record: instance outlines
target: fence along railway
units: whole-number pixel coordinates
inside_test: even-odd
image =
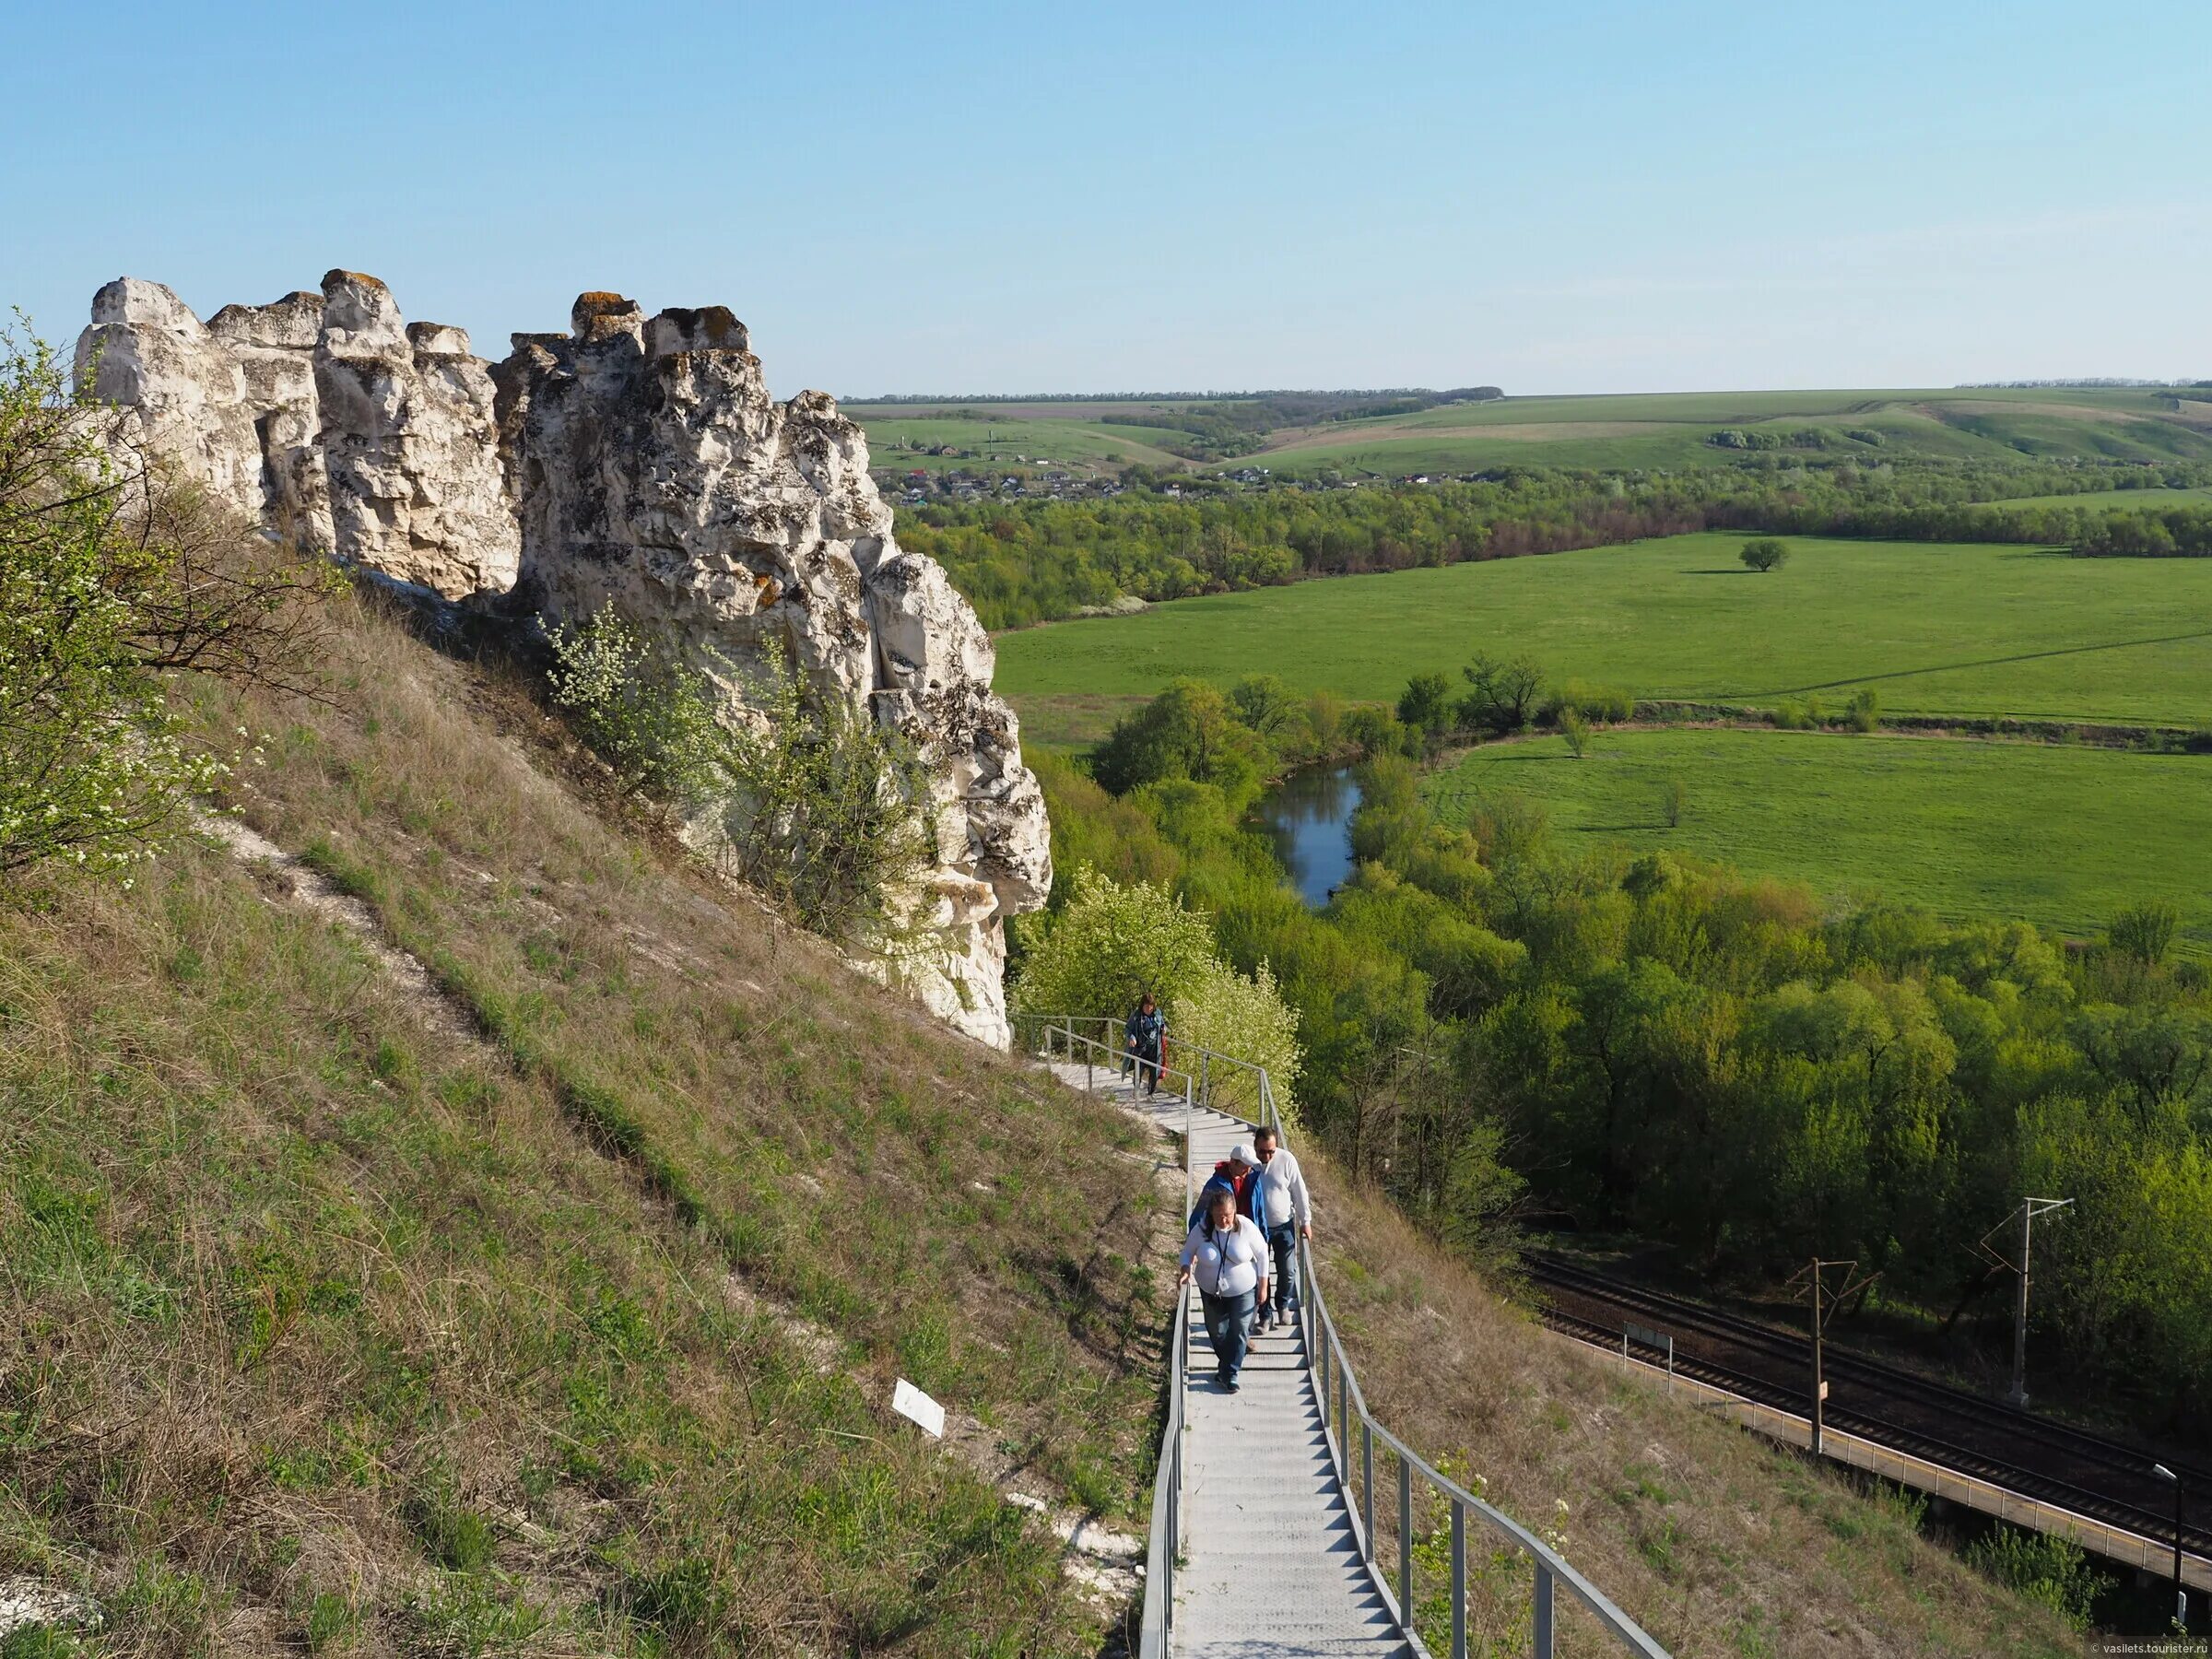
[[[2212,1468],[2068,1425],[1840,1348],[1831,1341],[1825,1347],[1824,1370],[1830,1387],[1823,1416],[1829,1428],[1900,1455],[1877,1472],[2015,1521],[2074,1537],[2086,1547],[2146,1571],[2169,1571],[2174,1533],[2172,1488],[2151,1472],[2159,1462],[2179,1473],[2186,1491],[2212,1498]],[[1810,1384],[1806,1336],[1659,1291],[1625,1284],[1539,1251],[1523,1256],[1530,1277],[1544,1292],[1546,1322],[1561,1332],[1618,1352],[1626,1341],[1633,1358],[1662,1363],[1650,1335],[1672,1336],[1674,1373],[1802,1422]],[[1955,1474],[2102,1526],[2079,1527],[1946,1488],[1912,1466]],[[2201,1515],[2183,1526],[2183,1578],[2200,1589],[2212,1589],[2212,1535]],[[1752,1425],[1771,1431],[1777,1425],[1752,1419]]]

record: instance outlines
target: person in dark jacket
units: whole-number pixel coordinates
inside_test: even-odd
[[[1242,1143],[1233,1146],[1228,1157],[1218,1163],[1199,1193],[1188,1224],[1194,1227],[1206,1213],[1212,1195],[1219,1192],[1229,1193],[1237,1214],[1256,1219],[1253,1209],[1257,1168],[1257,1158],[1250,1146]]]
[[[1136,1069],[1137,1078],[1148,1098],[1155,1092],[1167,1060],[1166,1019],[1150,991],[1144,992],[1138,1006],[1128,1016],[1124,1025],[1125,1049]]]

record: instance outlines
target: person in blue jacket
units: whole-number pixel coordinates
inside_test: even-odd
[[[1164,1014],[1158,1006],[1152,993],[1146,991],[1137,1006],[1126,1018],[1124,1028],[1126,1051],[1133,1058],[1140,1083],[1148,1098],[1155,1092],[1167,1060],[1166,1023]]]
[[[1225,1191],[1230,1197],[1236,1213],[1258,1220],[1254,1206],[1258,1168],[1257,1154],[1249,1143],[1239,1143],[1218,1163],[1201,1189],[1187,1224],[1194,1227],[1206,1214],[1213,1194]]]

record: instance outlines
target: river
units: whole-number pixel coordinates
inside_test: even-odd
[[[1349,825],[1361,796],[1350,767],[1312,766],[1292,772],[1263,797],[1255,810],[1295,888],[1308,906],[1318,909],[1327,904],[1331,891],[1350,875],[1354,865]]]

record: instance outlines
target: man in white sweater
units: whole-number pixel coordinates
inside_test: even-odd
[[[1264,1126],[1255,1133],[1254,1147],[1259,1165],[1253,1178],[1252,1212],[1268,1243],[1275,1263],[1273,1306],[1261,1312],[1262,1328],[1280,1328],[1300,1305],[1295,1265],[1297,1238],[1312,1238],[1311,1200],[1297,1158],[1281,1146],[1276,1130]]]

